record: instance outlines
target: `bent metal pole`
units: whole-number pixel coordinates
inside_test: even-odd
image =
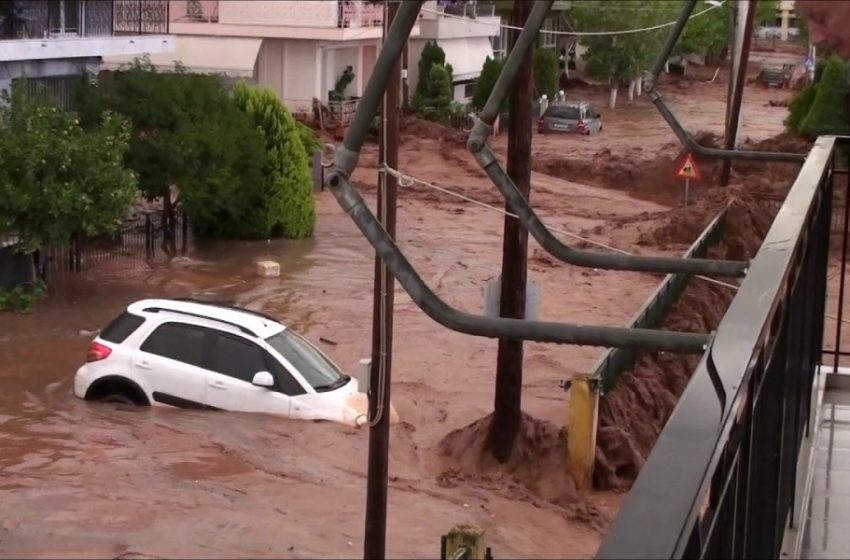
[[[777,152],[765,152],[741,150],[708,148],[698,143],[683,127],[666,104],[656,88],[658,77],[665,63],[669,58],[696,5],[696,0],[686,0],[678,17],[664,45],[649,70],[644,75],[644,92],[648,94],[662,117],[668,124],[686,149],[699,156],[728,160],[734,159],[756,161],[782,161],[803,163],[807,154]]]
[[[494,338],[511,338],[543,342],[610,347],[625,347],[686,353],[703,353],[712,337],[701,333],[685,333],[644,329],[637,329],[486,317],[457,310],[438,297],[425,283],[368,207],[360,194],[348,179],[355,166],[369,125],[388,82],[390,70],[400,55],[403,45],[415,22],[421,2],[402,2],[387,34],[387,38],[357,109],[352,125],[347,132],[343,145],[336,150],[333,163],[325,177],[325,183],[341,207],[351,218],[417,306],[435,321],[452,330],[470,335]]]
[[[475,122],[466,145],[482,169],[487,173],[523,226],[545,250],[561,261],[578,266],[614,270],[667,273],[680,273],[722,276],[744,276],[748,265],[746,262],[628,255],[606,253],[576,249],[560,241],[545,225],[499,163],[487,141],[502,102],[520,67],[524,56],[532,46],[554,0],[546,0],[537,2],[511,50],[490,96]]]

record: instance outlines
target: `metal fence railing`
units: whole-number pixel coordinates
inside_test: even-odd
[[[797,461],[803,439],[809,436],[813,385],[822,350],[827,270],[832,213],[835,148],[850,138],[821,137],[812,149],[712,341],[654,447],[598,551],[598,558],[778,558],[785,529],[793,515]]]
[[[179,212],[175,217],[174,223],[168,225],[161,212],[144,213],[141,221],[124,226],[115,233],[91,237],[83,235],[76,235],[71,239],[69,244],[61,247],[53,246],[41,248],[35,255],[39,274],[41,278],[49,282],[54,275],[70,272],[80,272],[93,269],[104,263],[126,258],[153,261],[168,259],[188,251],[192,238],[187,217]]]

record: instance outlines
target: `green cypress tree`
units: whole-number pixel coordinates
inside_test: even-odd
[[[312,189],[309,160],[301,139],[302,134],[295,120],[274,92],[267,88],[250,87],[241,82],[234,88],[234,101],[252,120],[265,136],[268,157],[266,170],[265,209],[268,229],[271,235],[292,238],[302,238],[311,236],[315,227],[316,212]]]
[[[807,137],[813,138],[820,135],[831,134],[845,135],[850,131],[850,117],[847,106],[848,74],[847,63],[837,56],[832,56],[826,63],[821,81],[819,82],[811,109],[802,121],[800,127],[800,132]]]
[[[784,123],[788,129],[799,132],[801,124],[810,111],[816,96],[818,87],[818,83],[812,83],[807,85],[793,96],[788,106],[789,114]]]
[[[485,60],[479,77],[476,84],[471,102],[473,108],[480,111],[484,106],[494,87],[501,70],[502,65],[500,61],[492,59],[488,56]],[[503,108],[506,107],[506,99],[503,103]]]
[[[431,68],[435,65],[446,66],[449,76],[449,83],[452,84],[452,69],[450,65],[446,65],[445,51],[434,41],[428,41],[423,49],[417,66],[419,79],[414,93],[413,106],[415,110],[419,110],[424,106],[422,102],[430,75]]]

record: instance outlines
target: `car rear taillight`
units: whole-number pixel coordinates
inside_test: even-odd
[[[86,362],[93,362],[102,360],[108,357],[111,353],[111,348],[97,342],[92,342],[89,347],[87,354]]]

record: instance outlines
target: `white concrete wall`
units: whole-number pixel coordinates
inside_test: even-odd
[[[49,60],[105,56],[138,55],[145,53],[165,53],[174,51],[174,38],[168,35],[151,35],[147,36],[81,37],[38,39],[20,39],[3,41],[0,50],[0,62],[38,60]]]

